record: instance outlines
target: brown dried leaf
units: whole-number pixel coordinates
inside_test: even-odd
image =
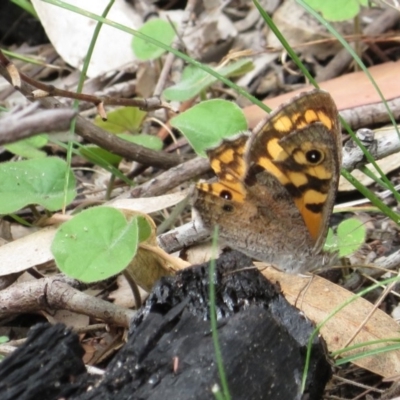
[[[120,209],[128,220],[129,219],[135,216],[141,216],[145,218],[151,227],[151,234],[147,240],[140,243],[138,250],[134,258],[124,271],[124,274],[127,278],[135,281],[137,285],[148,291],[150,291],[156,281],[163,276],[171,275],[176,271],[181,268],[182,260],[171,256],[158,247],[156,236],[156,226],[153,220],[146,214],[135,211],[124,209]]]
[[[335,309],[355,295],[351,292],[318,276],[313,276],[310,283],[310,278],[287,274],[271,268],[262,270],[263,275],[269,280],[278,282],[286,299],[293,305],[297,306],[309,319],[318,324],[325,320]],[[321,328],[321,333],[327,344],[329,351],[333,352],[341,349],[353,335],[373,308],[373,304],[362,298],[357,298],[334,316]],[[399,338],[399,325],[388,315],[379,309],[377,309],[349,346],[374,340]],[[384,377],[393,376],[400,373],[400,351],[392,351],[355,360],[354,364]],[[372,349],[372,346],[366,346],[356,351],[358,353]],[[260,268],[265,268],[265,263],[254,263]],[[346,352],[345,356],[350,355]]]

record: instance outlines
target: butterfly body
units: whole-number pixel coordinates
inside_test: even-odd
[[[315,90],[298,96],[272,113],[260,123],[252,134],[245,133],[229,140],[225,140],[217,147],[207,152],[212,167],[218,178],[218,182],[197,184],[193,197],[193,207],[205,227],[211,230],[218,224],[220,238],[230,246],[258,260],[268,262],[285,271],[295,273],[310,271],[333,263],[336,256],[322,250],[338,184],[341,160],[341,147],[339,123],[337,109],[330,95],[320,90]]]

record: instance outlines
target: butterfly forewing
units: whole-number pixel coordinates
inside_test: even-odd
[[[341,149],[338,114],[335,104],[329,94],[318,90],[302,94],[287,104],[282,106],[265,119],[258,127],[246,146],[245,156],[248,167],[245,181],[249,181],[248,176],[254,175],[254,170],[273,175],[287,189],[300,213],[316,246],[320,247],[323,243],[327,228],[327,221],[331,213],[338,183],[339,170],[341,161]]]

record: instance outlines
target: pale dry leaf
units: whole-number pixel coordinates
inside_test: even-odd
[[[43,313],[49,323],[53,324],[59,323],[63,323],[68,327],[77,330],[81,328],[84,328],[88,326],[90,321],[90,317],[86,315],[77,313],[67,310],[57,310],[55,313],[51,314],[44,312]]]
[[[183,200],[188,195],[188,191],[181,191],[161,196],[142,198],[118,199],[109,201],[106,205],[120,209],[124,209],[148,214],[162,210],[166,208],[171,207],[177,204]]]
[[[265,268],[265,263],[254,263],[261,271],[266,278],[273,282],[278,282],[286,299],[293,305],[297,306],[308,318],[316,324],[322,323],[335,309],[355,295],[345,289],[318,276],[314,276],[312,278],[298,276],[284,273],[272,268]],[[321,328],[321,333],[327,344],[329,352],[333,352],[342,348],[352,336],[373,308],[373,304],[362,298],[357,298],[334,316]],[[399,338],[400,327],[391,317],[378,308],[350,345],[376,340]],[[389,377],[400,373],[400,351],[391,351],[356,360],[353,364],[384,377]],[[366,346],[357,350],[357,353],[371,349]],[[346,352],[345,356],[350,355]]]
[[[57,226],[52,226],[45,228],[0,247],[0,276],[3,276],[23,271],[35,266],[38,266],[54,259],[51,252],[50,247],[57,229]]]
[[[32,0],[33,5],[50,40],[60,56],[69,64],[80,69],[87,55],[88,49],[97,21],[39,0]],[[104,24],[100,31],[87,73],[89,77],[94,77],[122,66],[135,60],[131,47],[132,35],[110,26]],[[142,19],[127,2],[119,1],[112,6],[107,18],[130,28],[137,29],[142,25]],[[68,3],[96,14],[101,15],[108,4],[109,0],[87,0],[83,2],[78,0],[69,0]]]
[[[218,245],[215,250],[210,242],[206,242],[190,246],[186,251],[185,249],[184,257],[187,262],[192,265],[201,264],[209,261],[213,257],[219,257],[222,252],[222,246]]]

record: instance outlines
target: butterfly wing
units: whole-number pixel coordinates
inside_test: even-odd
[[[196,185],[197,189],[214,195],[215,196],[243,203],[246,195],[243,185],[243,181],[246,169],[244,158],[245,145],[249,137],[246,132],[229,139],[223,140],[221,144],[214,148],[207,150],[207,155],[209,158],[211,166],[219,181],[210,183],[205,182],[201,182]]]
[[[303,93],[275,111],[259,124],[246,146],[245,157],[247,168],[245,175],[246,185],[250,188],[255,185],[268,186],[269,179],[277,179],[291,196],[304,221],[316,249],[322,247],[328,227],[328,221],[332,211],[340,174],[341,156],[340,128],[337,110],[332,98],[328,93],[319,90],[315,90],[307,93]]]

